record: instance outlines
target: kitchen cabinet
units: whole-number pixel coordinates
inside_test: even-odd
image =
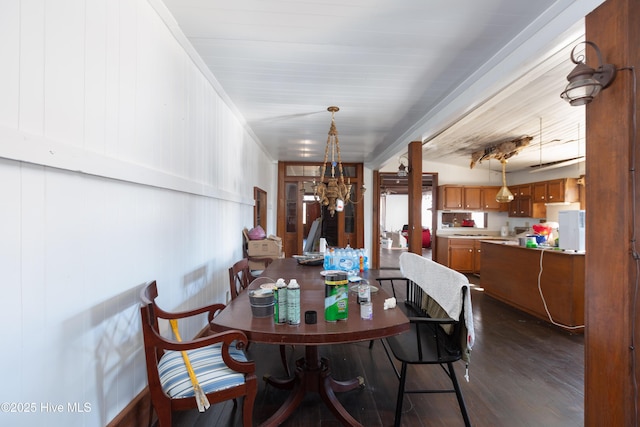
[[[463,187],[459,186],[439,186],[439,209],[450,210],[458,210],[463,208]]]
[[[531,217],[532,213],[532,201],[531,196],[515,197],[514,200],[509,203],[509,217]]]
[[[509,211],[508,216],[513,217],[531,217],[532,211],[532,199],[531,195],[532,189],[532,184],[526,184],[517,186],[509,187],[510,191],[514,194],[514,199],[509,204]]]
[[[438,237],[438,255],[437,262],[462,273],[480,273],[480,268],[481,244],[481,239],[475,238],[471,239],[459,238]]]
[[[438,209],[443,210],[487,211],[490,210],[497,211],[501,210],[501,204],[494,200],[499,187],[469,186],[454,186],[446,185],[439,187]]]
[[[472,273],[474,270],[474,239],[449,239],[449,268],[450,268],[463,273]]]
[[[521,185],[509,187],[510,190],[514,196],[514,198],[523,197],[532,195],[532,191],[531,184],[521,184]]]
[[[439,187],[438,209],[443,210],[486,211],[493,211],[508,212],[509,217],[520,217],[543,218],[547,213],[543,203],[579,202],[579,193],[576,178],[564,178],[553,180],[510,186],[510,190],[514,196],[514,200],[509,203],[499,203],[494,199],[500,187],[491,186],[472,186],[444,185]]]
[[[464,198],[463,202],[465,210],[478,210],[482,209],[482,198],[481,187],[463,187],[463,192]]]
[[[577,179],[573,178],[565,178],[533,183],[533,203],[552,203],[575,202],[579,201],[579,193],[577,185]]]
[[[482,205],[482,211],[495,211],[508,212],[509,208],[509,203],[501,203],[496,200],[496,196],[500,188],[501,187],[481,187]]]
[[[533,183],[533,201],[536,202],[546,202],[547,194],[547,184],[548,183],[544,182]]]

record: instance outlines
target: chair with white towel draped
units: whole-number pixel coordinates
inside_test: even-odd
[[[409,252],[400,255],[400,266],[403,277],[390,277],[377,279],[381,287],[390,287],[394,297],[400,294],[398,286],[404,286],[406,294],[405,302],[398,301],[397,307],[405,311],[411,322],[411,328],[408,332],[382,340],[387,355],[399,380],[395,418],[395,427],[400,425],[404,395],[408,393],[455,393],[465,426],[471,426],[466,407],[454,368],[454,362],[462,360],[468,364],[470,352],[474,342],[473,318],[469,284],[466,276],[433,261]],[[407,381],[409,365],[440,365],[451,381],[453,388],[441,389],[418,388],[414,381]],[[407,389],[407,382],[415,389]],[[400,362],[400,370],[395,366]],[[412,379],[421,377],[416,375]]]

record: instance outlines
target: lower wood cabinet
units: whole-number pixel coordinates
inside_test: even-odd
[[[453,269],[462,273],[480,273],[480,262],[481,248],[480,239],[466,239],[458,238],[438,237],[437,241],[438,247],[438,258],[436,261]]]
[[[459,272],[472,273],[474,270],[474,241],[470,239],[449,239],[449,267]]]

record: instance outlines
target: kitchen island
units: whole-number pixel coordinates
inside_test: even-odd
[[[546,321],[550,321],[543,302],[540,292],[544,295],[548,311],[555,322],[565,326],[572,327],[584,325],[584,302],[585,258],[584,253],[580,253],[551,249],[533,249],[503,242],[494,242],[485,239],[481,243],[481,262],[480,285],[488,295]],[[575,331],[582,332],[582,328]]]

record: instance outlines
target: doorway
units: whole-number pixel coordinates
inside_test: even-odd
[[[345,204],[343,212],[337,212],[332,216],[325,207],[316,200],[313,193],[313,183],[320,180],[321,163],[301,163],[279,162],[278,167],[278,196],[277,235],[283,239],[285,257],[290,257],[304,252],[306,247],[317,248],[317,242],[307,242],[308,236],[312,232],[315,221],[320,217],[320,232],[316,236],[326,238],[328,246],[337,247],[344,247],[348,244],[352,247],[364,247],[364,213],[363,204],[359,202]],[[345,179],[349,179],[352,186],[351,200],[358,201],[362,199],[361,187],[363,180],[363,167],[362,163],[351,164],[343,163]]]
[[[401,253],[408,251],[407,237],[408,221],[408,177],[399,177],[396,173],[379,173],[379,216],[380,222],[379,227],[380,231],[379,264],[379,269],[397,269],[399,265],[399,257]],[[435,209],[435,191],[434,182],[437,182],[437,174],[429,173],[422,173],[422,207],[421,211],[422,223],[422,256],[432,259],[432,242],[437,221]]]

